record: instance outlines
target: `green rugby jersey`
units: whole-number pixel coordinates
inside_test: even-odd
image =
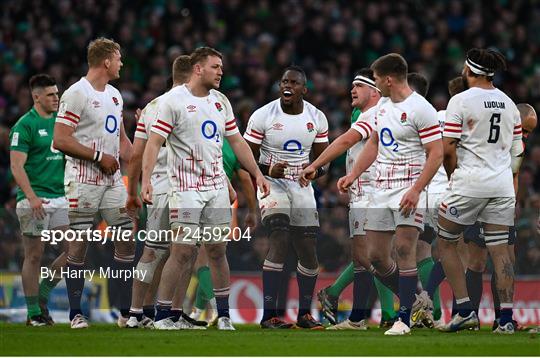
[[[50,118],[42,118],[34,108],[22,116],[12,128],[10,134],[10,150],[27,153],[27,158],[24,168],[29,179],[32,188],[38,197],[49,198],[55,198],[64,196],[64,167],[65,165],[63,153],[52,148],[53,135],[56,113]],[[24,200],[25,196],[22,190],[18,187],[16,201]]]
[[[360,109],[356,108],[353,108],[351,115],[351,124],[354,124],[358,119],[361,113],[362,113]]]
[[[235,171],[241,168],[237,158],[232,149],[227,139],[226,138],[223,142],[222,153],[223,151],[223,164],[224,170],[229,180],[232,180]]]

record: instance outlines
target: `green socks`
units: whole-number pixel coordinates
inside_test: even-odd
[[[387,321],[396,318],[396,313],[394,307],[394,295],[392,291],[375,277],[374,278],[375,286],[376,286],[378,293],[381,306],[382,321]]]
[[[55,279],[51,280],[47,279],[42,279],[39,286],[39,302],[47,303],[49,299],[50,293],[56,286],[60,280],[61,279]]]
[[[210,270],[208,266],[203,266],[198,269],[197,274],[198,281],[198,285],[196,293],[196,297],[194,307],[201,309],[205,309],[208,301],[214,298],[213,287]]]
[[[432,269],[435,264],[431,256],[417,263],[418,275],[423,287],[427,287],[427,286]],[[440,320],[442,312],[441,311],[440,297],[439,292],[439,288],[437,288],[434,293],[433,301],[434,309],[433,315],[435,320]]]
[[[39,306],[38,300],[38,296],[25,296],[25,297],[27,308],[28,314],[27,312],[28,317],[32,317],[41,314],[41,310]]]
[[[352,261],[341,273],[334,283],[326,290],[328,294],[335,297],[339,297],[345,288],[353,282],[354,278],[354,266]]]

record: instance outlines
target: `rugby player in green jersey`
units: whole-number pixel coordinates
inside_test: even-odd
[[[54,79],[45,74],[37,74],[29,80],[34,106],[18,120],[10,131],[10,154],[11,170],[18,186],[16,211],[18,216],[23,237],[24,259],[21,276],[27,307],[27,325],[34,326],[52,325],[53,323],[46,306],[50,292],[60,280],[47,275],[39,285],[40,270],[47,269],[40,267],[45,242],[41,240],[42,230],[67,230],[69,223],[67,209],[68,204],[64,194],[64,155],[52,147],[54,123],[59,102],[58,88]],[[65,263],[65,255],[61,254],[46,273],[57,272]]]

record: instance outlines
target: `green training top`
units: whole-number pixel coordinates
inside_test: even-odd
[[[224,170],[229,180],[232,180],[235,171],[241,168],[237,158],[232,149],[227,139],[224,139],[222,150],[223,154],[223,164]]]
[[[56,113],[50,118],[42,118],[34,108],[33,108],[22,116],[12,128],[10,134],[10,150],[27,153],[27,159],[24,166],[32,188],[38,197],[49,198],[56,198],[64,196],[64,169],[65,165],[63,153],[52,148],[53,135]],[[18,188],[16,198],[17,202],[24,199],[25,195],[22,190]]]

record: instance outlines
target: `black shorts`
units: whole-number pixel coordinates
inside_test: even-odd
[[[467,243],[471,242],[482,248],[486,247],[484,239],[484,232],[481,224],[477,222],[473,225],[467,227],[463,233],[464,242]],[[514,245],[515,243],[516,235],[516,231],[514,226],[509,228],[509,238],[508,245]]]

